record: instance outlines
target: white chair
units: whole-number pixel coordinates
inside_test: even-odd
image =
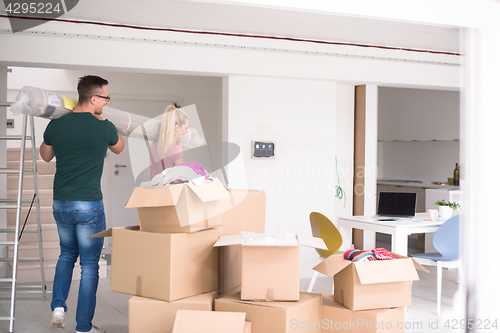
[[[460,284],[463,271],[462,264],[460,258],[462,253],[461,242],[460,222],[461,218],[459,214],[446,220],[436,232],[433,238],[433,246],[439,252],[431,253],[426,253],[416,254],[411,257],[415,258],[421,265],[428,265],[437,266],[437,314],[440,315],[441,303],[442,279],[442,268],[458,268],[459,277],[458,281]]]

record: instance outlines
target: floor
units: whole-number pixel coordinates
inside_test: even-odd
[[[460,332],[464,330],[445,328],[447,323],[451,326],[458,323],[463,318],[459,315],[464,305],[463,298],[464,293],[457,290],[459,285],[455,283],[456,270],[444,270],[443,277],[442,309],[440,318],[436,313],[436,271],[435,267],[426,266],[430,273],[419,272],[420,280],[413,283],[413,303],[411,307],[407,307],[405,319],[405,332]],[[105,328],[107,333],[123,333],[128,331],[128,300],[131,296],[110,291],[109,266],[108,267],[108,278],[101,280],[99,285],[97,307],[94,321],[95,325]],[[50,299],[19,299],[16,303],[16,313],[15,332],[32,333],[57,332],[50,327]],[[77,297],[78,285],[76,280],[70,293],[67,303],[69,307],[66,317],[67,328],[58,331],[62,333],[67,332],[75,332],[75,308]],[[331,292],[332,284],[331,278],[325,277],[318,277],[313,292]],[[7,316],[10,308],[10,300],[0,300],[0,317]],[[8,321],[0,321],[0,332],[8,332]],[[301,279],[301,290],[306,291],[311,279]],[[377,246],[385,246],[377,241]]]

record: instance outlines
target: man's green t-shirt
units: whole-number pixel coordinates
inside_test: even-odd
[[[53,189],[53,200],[84,201],[97,201],[102,200],[102,195],[100,183],[103,169],[103,163],[109,146],[118,144],[118,134],[115,126],[107,120],[99,120],[92,114],[88,112],[71,113],[50,121],[44,133],[44,144],[52,146],[56,159],[56,171]]]

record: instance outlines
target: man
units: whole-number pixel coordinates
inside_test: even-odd
[[[108,81],[100,77],[91,75],[79,78],[78,88],[79,100],[73,112],[51,121],[44,132],[44,141],[40,147],[40,155],[46,163],[56,157],[56,171],[53,189],[53,213],[59,233],[61,251],[56,268],[53,286],[53,298],[51,303],[52,315],[52,328],[65,328],[64,315],[67,310],[66,302],[71,284],[74,264],[80,256],[81,276],[76,317],[76,333],[88,332],[95,333],[104,333],[105,331],[92,325],[95,308],[98,282],[99,260],[103,244],[103,238],[86,238],[106,229],[106,225],[100,184],[103,168],[103,164],[108,148],[115,154],[121,153],[124,148],[124,141],[112,123],[100,117],[103,107],[109,103]]]

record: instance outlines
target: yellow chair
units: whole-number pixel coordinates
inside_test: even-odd
[[[313,236],[316,237],[322,238],[326,245],[329,250],[316,249],[316,250],[320,256],[320,261],[328,257],[333,254],[343,253],[343,251],[338,251],[342,245],[343,241],[342,236],[338,229],[332,221],[324,215],[315,211],[310,214],[310,222]],[[318,271],[314,271],[308,290],[308,293],[312,291],[314,284],[318,275]],[[332,291],[333,294],[333,288]]]

